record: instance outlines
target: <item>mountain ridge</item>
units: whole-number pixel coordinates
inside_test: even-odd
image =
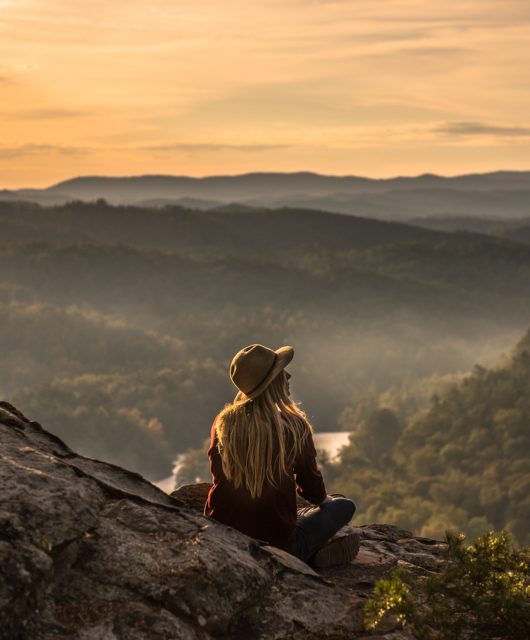
[[[333,182],[377,184],[402,183],[407,184],[413,182],[461,182],[467,180],[475,180],[479,181],[498,178],[509,179],[516,179],[524,176],[530,183],[530,171],[497,170],[492,172],[463,174],[447,176],[431,173],[425,173],[414,176],[397,176],[389,178],[373,178],[348,174],[338,175],[307,171],[287,172],[248,172],[240,174],[230,174],[226,175],[220,174],[196,177],[192,176],[168,174],[144,174],[129,176],[102,176],[96,175],[78,176],[55,183],[46,188],[47,190],[58,189],[64,185],[86,180],[105,180],[109,181],[118,180],[165,180],[186,181],[192,183],[200,183],[222,181],[234,181],[238,180],[245,181],[276,179],[286,180],[291,179],[308,179]]]
[[[530,215],[530,171],[497,171],[483,174],[465,174],[452,177],[426,173],[416,176],[401,176],[389,178],[370,178],[359,176],[337,176],[306,172],[256,172],[234,175],[194,177],[179,175],[150,174],[131,176],[79,176],[58,182],[42,189],[29,188],[0,191],[0,200],[30,201],[49,206],[79,200],[85,201],[104,199],[113,204],[139,204],[146,201],[155,202],[158,206],[193,203],[198,210],[232,206],[277,207],[284,206],[302,207],[382,219],[398,220],[442,214],[484,216],[503,218]]]

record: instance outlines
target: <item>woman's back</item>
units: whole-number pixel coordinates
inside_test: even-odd
[[[217,417],[212,424],[210,446],[208,452],[213,483],[204,510],[205,515],[212,517],[219,521],[234,527],[252,537],[267,541],[277,547],[287,548],[294,539],[297,515],[296,500],[297,493],[313,504],[320,504],[326,497],[326,491],[322,476],[316,464],[316,453],[310,429],[303,437],[301,451],[292,459],[288,460],[289,452],[293,450],[290,431],[286,430],[286,471],[276,478],[276,486],[265,479],[259,496],[252,497],[250,490],[244,483],[237,487],[232,479],[228,479],[224,473],[216,427]],[[277,443],[273,443],[273,456],[279,455]]]

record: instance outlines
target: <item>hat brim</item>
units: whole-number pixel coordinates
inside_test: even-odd
[[[294,349],[290,346],[285,346],[276,350],[276,359],[272,368],[267,376],[257,388],[253,390],[251,394],[244,394],[251,399],[254,399],[262,393],[267,387],[291,361],[294,355]]]

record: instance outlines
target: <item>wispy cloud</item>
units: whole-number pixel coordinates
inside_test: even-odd
[[[10,111],[4,112],[1,114],[7,116],[11,119],[22,120],[51,120],[69,118],[76,118],[94,115],[94,113],[89,111],[55,108],[38,108],[40,109],[35,109],[16,111]]]
[[[220,143],[171,143],[167,144],[132,146],[123,145],[110,147],[114,152],[123,154],[138,153],[163,153],[167,154],[178,153],[197,153],[231,151],[253,153],[289,148],[293,145],[286,144],[242,144]],[[12,158],[56,154],[67,156],[83,155],[108,151],[109,147],[105,146],[68,146],[52,144],[37,144],[30,143],[21,145],[8,147],[0,147],[0,158]]]
[[[530,127],[490,124],[472,121],[467,122],[453,122],[438,126],[433,129],[434,132],[450,135],[463,136],[475,136],[490,135],[502,137],[526,137],[530,136]]]
[[[142,150],[166,153],[181,152],[218,152],[227,150],[245,152],[254,152],[267,151],[279,149],[284,149],[293,146],[288,144],[239,144],[217,143],[170,143],[172,144],[155,145],[136,147]]]
[[[498,0],[470,0],[458,3],[441,3],[430,0],[389,0],[380,2],[369,0],[303,0],[269,0],[274,5],[289,5],[319,14],[325,11],[329,20],[341,20],[347,15],[362,21],[370,19],[386,23],[425,23],[430,22],[466,24],[476,25],[495,22],[499,26],[508,23],[519,23],[523,20],[530,19],[530,6],[526,0],[504,0],[501,7]]]
[[[68,156],[83,155],[91,152],[92,149],[85,147],[65,146],[49,144],[40,144],[29,143],[10,147],[0,147],[0,158],[23,158],[29,156],[34,156],[56,154]]]
[[[442,46],[411,46],[404,48],[399,48],[396,53],[414,56],[428,56],[441,57],[450,55],[451,56],[458,56],[462,54],[467,54],[473,51],[470,47]]]
[[[12,82],[12,78],[9,72],[10,71],[8,67],[4,64],[0,64],[0,84],[6,84]]]

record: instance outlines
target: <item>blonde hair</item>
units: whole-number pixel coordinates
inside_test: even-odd
[[[236,489],[245,485],[253,498],[260,497],[265,481],[278,488],[282,476],[294,462],[301,450],[303,442],[312,428],[305,414],[289,397],[287,391],[287,375],[283,370],[258,397],[251,401],[245,394],[239,392],[232,403],[226,405],[217,417],[216,430],[223,471],[227,479],[232,480]]]

